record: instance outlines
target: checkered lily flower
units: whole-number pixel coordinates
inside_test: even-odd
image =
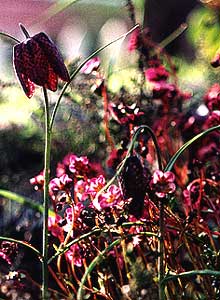
[[[35,84],[46,88],[52,91],[56,91],[58,83],[58,77],[64,81],[68,82],[70,78],[62,57],[57,47],[45,33],[41,32],[31,37],[26,39],[25,41],[15,45],[13,51],[13,58],[15,71],[18,78],[24,91],[28,98],[30,98],[33,96],[35,89]]]

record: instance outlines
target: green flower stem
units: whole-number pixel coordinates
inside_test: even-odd
[[[158,259],[158,273],[159,291],[159,300],[164,300],[165,295],[164,294],[164,287],[162,283],[164,278],[164,206],[163,199],[159,199],[159,228],[158,239],[159,237],[158,244],[158,250],[159,254]]]
[[[154,133],[150,127],[146,125],[140,125],[134,134],[132,138],[132,140],[130,144],[126,155],[124,159],[121,163],[115,174],[101,190],[97,193],[95,197],[94,202],[98,201],[98,197],[113,183],[120,174],[125,164],[127,159],[133,151],[134,145],[139,134],[144,130],[148,131],[150,134],[152,138],[156,149],[158,163],[158,167],[161,171],[162,169],[162,163],[160,151],[156,136],[155,137]]]
[[[92,271],[96,266],[98,264],[104,259],[106,254],[113,248],[118,245],[121,241],[121,239],[118,239],[113,242],[97,256],[95,257],[86,270],[81,280],[77,294],[77,300],[83,300],[83,296],[84,292],[83,286],[85,285],[87,278]]]
[[[41,254],[35,247],[28,243],[24,241],[18,240],[13,238],[0,236],[0,240],[5,241],[13,242],[19,244],[28,248],[32,250],[38,257],[42,262],[43,258]]]
[[[0,196],[1,196],[8,199],[12,200],[20,204],[24,205],[37,211],[41,213],[43,213],[43,206],[39,204],[33,202],[33,200],[29,198],[22,196],[10,191],[6,190],[1,190],[0,188]]]
[[[179,148],[179,149],[172,157],[166,166],[164,170],[165,172],[167,171],[171,171],[176,161],[180,156],[188,147],[199,139],[212,132],[216,130],[220,130],[220,125],[219,125],[212,127],[198,134],[191,139]]]
[[[186,23],[182,23],[178,28],[167,37],[161,42],[159,44],[159,48],[164,48],[172,42],[178,37],[187,29],[188,25]]]
[[[12,40],[17,43],[21,43],[22,42],[13,36],[9,34],[2,32],[0,32],[0,36],[1,35]]]
[[[86,270],[81,280],[78,291],[77,296],[77,300],[83,300],[83,292],[84,294],[83,286],[84,286],[89,275],[93,270],[96,266],[98,264],[103,261],[106,257],[105,256],[111,249],[120,244],[122,240],[127,237],[131,237],[135,235],[143,235],[147,236],[152,237],[152,236],[157,237],[157,234],[150,232],[140,232],[137,234],[132,234],[124,235],[123,237],[119,238],[114,241],[107,247],[97,256],[94,258]]]
[[[102,230],[98,228],[96,228],[91,231],[87,233],[82,235],[65,245],[66,246],[62,248],[57,250],[57,251],[53,256],[48,259],[48,264],[49,264],[57,257],[62,254],[63,254],[68,251],[71,246],[93,235],[97,235],[105,232],[109,232],[109,229]],[[145,223],[137,222],[126,222],[121,225],[122,227],[139,226],[143,226],[144,224]],[[126,236],[143,235],[154,237],[158,237],[159,236],[155,233],[151,232],[140,232],[137,234],[130,234]]]
[[[50,160],[51,138],[51,133],[49,125],[50,124],[49,103],[48,98],[47,91],[45,87],[43,87],[44,100],[45,110],[45,140],[44,173],[44,189],[43,200],[44,198],[43,207],[43,249],[42,253],[43,258],[42,265],[42,299],[44,300],[48,299],[48,263],[47,265],[48,257],[48,220],[49,198],[49,182]]]
[[[201,270],[195,270],[184,272],[177,274],[173,275],[169,275],[165,276],[162,282],[163,285],[165,285],[168,281],[173,280],[180,278],[189,277],[199,275],[203,276],[208,275],[213,276],[220,277],[220,271],[217,271],[208,269],[205,269]]]
[[[53,256],[48,259],[48,264],[49,264],[57,257],[62,254],[63,254],[68,251],[71,246],[79,242],[80,241],[85,239],[95,234],[96,235],[102,232],[102,230],[98,228],[95,228],[95,229],[85,234],[84,234],[77,238],[67,244],[63,248],[59,249],[58,250]]]
[[[91,59],[103,50],[114,43],[120,40],[125,38],[132,32],[137,28],[139,27],[138,23],[136,26],[132,27],[129,31],[112,41],[96,50],[81,63],[72,74],[70,77],[70,81],[65,84],[61,92],[60,96],[59,96],[52,113],[50,123],[50,130],[52,130],[53,125],[56,115],[60,102],[66,90],[70,84],[76,76],[80,71],[85,64]]]

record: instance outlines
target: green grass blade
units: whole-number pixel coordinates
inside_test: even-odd
[[[186,149],[190,147],[191,143],[192,144],[201,138],[212,132],[216,130],[220,130],[220,125],[218,125],[213,127],[212,127],[206,130],[205,131],[200,133],[191,139],[182,146],[179,149],[173,156],[168,163],[164,170],[164,172],[171,171],[176,161]]]
[[[0,189],[0,196],[4,197],[5,198],[16,202],[27,207],[32,208],[32,209],[37,211],[41,213],[43,213],[43,206],[40,204],[33,202],[35,201],[31,199],[18,194],[7,190]],[[54,213],[51,209],[49,212],[50,215],[54,215]]]

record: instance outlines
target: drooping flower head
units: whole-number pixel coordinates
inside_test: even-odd
[[[31,98],[35,90],[35,84],[46,88],[52,91],[56,91],[58,83],[58,77],[67,82],[71,79],[70,78],[62,57],[58,49],[51,39],[45,34],[45,33],[41,32],[31,37],[27,37],[25,41],[15,45],[13,51],[13,58],[15,70],[16,74],[27,97]]]

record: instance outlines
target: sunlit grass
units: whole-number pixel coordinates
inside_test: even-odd
[[[5,128],[11,124],[23,125],[27,125],[30,121],[30,117],[33,111],[34,111],[38,108],[38,104],[36,100],[33,98],[30,100],[26,97],[20,87],[9,87],[4,89],[2,92],[2,97],[3,101],[1,101],[0,106],[0,125],[1,129]]]

